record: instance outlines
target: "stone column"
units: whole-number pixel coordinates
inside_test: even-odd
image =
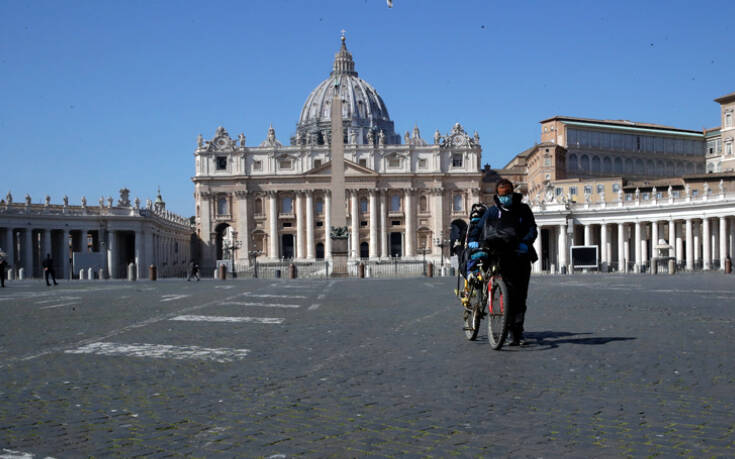
[[[693,236],[692,219],[687,217],[685,225],[686,237],[686,269],[691,272],[694,268],[694,240]]]
[[[152,264],[156,264],[155,257],[154,245],[153,240],[154,236],[151,230],[144,232],[144,236],[143,243],[144,243],[143,250],[145,254],[145,262],[143,266],[143,275],[146,276],[148,271],[148,266]]]
[[[51,229],[44,229],[43,232],[43,240],[42,249],[40,252],[41,259],[45,259],[47,254],[50,254],[55,260],[54,254],[52,249],[51,234]],[[54,262],[58,264],[58,259]]]
[[[107,256],[108,270],[108,274],[111,279],[117,278],[118,274],[117,269],[117,262],[118,258],[117,249],[117,231],[109,230],[108,233],[108,249]],[[65,264],[68,266],[68,263]]]
[[[567,243],[567,224],[560,224],[558,228],[559,233],[558,236],[558,253],[559,267],[560,273],[562,266],[566,267],[568,263],[567,258],[567,250],[568,252]]]
[[[247,190],[239,190],[234,192],[237,199],[237,213],[236,218],[238,222],[238,239],[241,243],[241,246],[238,250],[238,257],[241,261],[241,263],[249,263],[249,256],[251,239],[250,235],[249,212],[249,199]]]
[[[719,270],[724,271],[725,260],[728,254],[727,247],[728,249],[728,239],[727,222],[727,218],[720,216],[719,219],[719,255],[720,263]]]
[[[641,223],[638,221],[636,221],[634,227],[634,238],[635,268],[636,272],[640,272],[642,259],[641,254]]]
[[[415,248],[416,230],[414,222],[414,200],[413,198],[414,190],[410,188],[405,190],[404,194],[405,198],[404,206],[405,226],[405,244],[404,255],[407,257],[415,257]]]
[[[23,247],[23,258],[21,261],[22,266],[24,267],[25,277],[27,279],[33,278],[33,271],[34,267],[33,256],[33,238],[32,236],[33,232],[33,228],[27,228],[24,230]]]
[[[538,260],[533,263],[533,271],[539,274],[542,270],[542,243],[541,230],[542,230],[541,226],[538,226],[538,235],[534,242],[533,246],[538,256]]]
[[[332,223],[331,216],[331,192],[327,189],[324,194],[324,235],[325,259],[332,259],[332,240],[330,236]]]
[[[72,237],[71,230],[62,231],[61,263],[63,275],[65,279],[71,279],[70,250],[70,244]]]
[[[278,223],[277,199],[278,195],[276,191],[271,191],[268,195],[269,213],[268,217],[269,221],[269,236],[270,240],[269,257],[272,259],[277,259],[280,257],[279,250]]]
[[[675,241],[675,251],[676,261],[677,265],[681,265],[684,260],[684,233],[681,222],[676,222],[675,225],[676,236]]]
[[[693,221],[693,258],[695,266],[701,264],[701,223],[699,222]]]
[[[388,213],[387,202],[387,190],[380,190],[380,243],[381,245],[380,256],[384,258],[389,258],[388,241],[387,214]]]
[[[350,258],[359,258],[360,254],[359,245],[359,220],[360,222],[358,199],[358,190],[351,190],[350,195],[350,206],[351,228],[350,232],[351,248]]]
[[[583,245],[587,246],[591,245],[591,228],[589,224],[584,224],[584,240]]]
[[[600,248],[601,254],[600,258],[601,270],[606,273],[609,262],[609,254],[610,244],[608,240],[608,224],[602,223],[600,226]]]
[[[377,201],[376,190],[369,190],[369,195],[369,255],[371,259],[379,257],[378,242],[378,228]]]
[[[8,265],[8,269],[12,269],[17,268],[13,265],[15,265],[15,246],[14,242],[13,231],[14,231],[12,227],[8,227],[6,231],[6,240],[4,244],[4,248],[7,257],[6,261]]]
[[[625,251],[625,223],[617,223],[618,243],[618,268],[619,272],[624,273],[626,270],[626,262],[627,254]]]
[[[433,231],[433,236],[436,238],[442,238],[446,237],[445,232],[443,214],[443,188],[433,188],[431,194],[432,203]],[[435,256],[441,256],[442,248],[435,244],[433,252]]]
[[[136,268],[136,279],[140,279],[140,278],[145,276],[145,253],[143,247],[143,243],[144,233],[141,231],[136,231],[135,234],[134,252]]]
[[[668,220],[668,241],[667,241],[670,247],[675,247],[676,233],[676,227],[675,223],[673,219]],[[668,256],[670,257],[674,255],[675,251],[675,249],[673,254],[671,250],[669,250],[669,252]]]
[[[306,241],[306,258],[310,260],[315,260],[314,228],[314,219],[313,196],[313,192],[310,190],[306,192]]]
[[[296,194],[295,204],[296,226],[296,254],[295,258],[300,259],[304,259],[304,226],[303,203],[303,193],[299,191]]]
[[[703,260],[703,270],[710,270],[712,266],[711,267],[712,258],[711,245],[710,222],[709,218],[704,217],[702,221],[702,228]]]

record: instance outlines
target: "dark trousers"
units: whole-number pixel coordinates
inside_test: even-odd
[[[4,283],[5,283],[6,272],[4,268],[5,267],[1,268],[0,269],[0,287],[4,288],[5,287]]]
[[[525,314],[527,307],[526,303],[531,271],[531,263],[529,257],[525,255],[521,255],[511,259],[504,265],[503,274],[503,278],[508,288],[509,297],[509,329],[514,332],[523,332]]]
[[[53,281],[54,285],[58,284],[57,283],[55,277],[55,273],[53,268],[48,268],[48,269],[44,271],[44,275],[45,279],[47,285],[51,285],[49,282],[49,275]]]

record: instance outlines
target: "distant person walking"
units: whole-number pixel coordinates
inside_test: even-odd
[[[47,286],[50,286],[49,279],[49,275],[53,281],[53,285],[58,285],[55,278],[55,272],[53,266],[53,261],[50,255],[47,252],[47,257],[43,261],[42,265],[44,270],[44,275]]]
[[[5,288],[4,282],[5,284],[6,271],[7,261],[6,263],[5,257],[7,256],[4,252],[0,251],[0,287]]]
[[[186,281],[190,281],[192,278],[196,277],[197,282],[198,281],[200,280],[199,271],[199,266],[195,261],[191,261],[189,265],[189,274]]]

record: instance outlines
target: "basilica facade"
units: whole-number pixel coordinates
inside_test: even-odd
[[[201,241],[201,264],[204,269],[214,266],[217,260],[230,259],[239,267],[249,265],[258,254],[260,260],[315,260],[329,258],[331,253],[330,222],[331,205],[345,205],[349,232],[348,255],[350,259],[386,259],[390,257],[440,259],[451,222],[456,219],[465,219],[470,205],[480,199],[481,149],[477,132],[470,136],[458,122],[443,134],[438,130],[426,141],[417,126],[402,136],[396,132],[385,102],[371,85],[359,77],[343,36],[341,46],[335,57],[330,75],[309,94],[299,116],[295,132],[286,145],[279,140],[272,126],[263,140],[250,147],[243,132],[234,139],[222,126],[206,141],[200,134],[195,154],[196,231]],[[336,141],[344,142],[346,203],[332,202],[330,144]],[[331,104],[336,90],[342,100],[343,139],[333,139],[331,127]]]

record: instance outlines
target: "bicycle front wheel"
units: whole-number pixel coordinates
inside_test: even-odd
[[[471,341],[475,340],[478,334],[480,325],[481,315],[482,292],[478,289],[472,286],[469,293],[469,310],[465,308],[464,315],[464,330],[467,339]]]
[[[488,285],[490,290],[488,296],[488,339],[491,346],[494,350],[498,350],[502,348],[508,333],[508,316],[509,306],[508,302],[509,298],[507,286],[501,276],[494,276]]]

